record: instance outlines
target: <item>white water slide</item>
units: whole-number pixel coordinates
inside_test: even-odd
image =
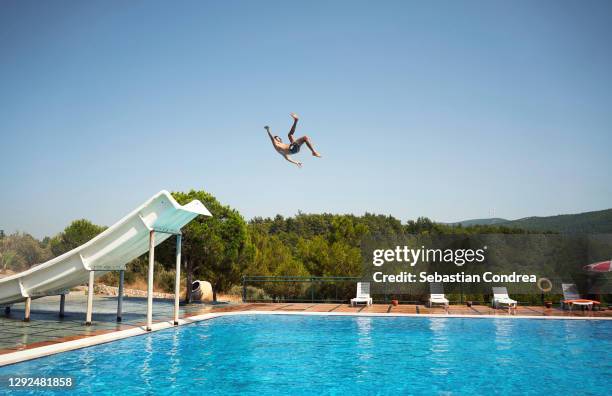
[[[23,272],[0,279],[0,306],[9,306],[14,303],[26,301],[25,320],[29,319],[30,304],[32,299],[53,295],[62,295],[62,306],[59,311],[63,313],[64,295],[73,287],[88,282],[92,286],[94,277],[113,270],[124,271],[127,263],[149,251],[150,266],[149,271],[149,307],[147,324],[150,328],[150,310],[152,302],[153,255],[154,247],[173,235],[177,235],[177,280],[180,275],[180,229],[199,215],[210,216],[212,215],[200,201],[194,200],[185,205],[179,205],[169,192],[163,190],[119,221],[86,243],[49,261],[35,266]],[[94,288],[90,287],[87,316],[87,322],[91,324],[91,306]],[[178,313],[178,295],[177,293],[175,320]]]

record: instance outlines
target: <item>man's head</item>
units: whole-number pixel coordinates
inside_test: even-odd
[[[278,141],[276,142],[282,143],[282,139],[278,136],[274,136],[274,140]]]

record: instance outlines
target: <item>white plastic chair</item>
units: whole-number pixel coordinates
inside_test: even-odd
[[[447,310],[449,305],[449,300],[445,296],[442,283],[430,283],[430,291],[429,306],[433,308],[433,304],[442,304]]]
[[[562,284],[562,289],[564,298],[560,303],[563,310],[567,304],[569,307],[570,312],[575,304],[577,306],[582,306],[592,310],[593,308],[593,303],[599,303],[593,300],[583,299],[580,295],[575,284]]]
[[[370,282],[357,282],[357,290],[356,297],[351,300],[351,306],[355,306],[358,303],[365,303],[369,306],[372,305],[372,299],[370,296]]]
[[[497,308],[501,305],[506,305],[510,311],[510,309],[516,309],[517,305],[517,301],[510,298],[507,291],[506,287],[493,287],[493,298],[492,302],[493,308]]]

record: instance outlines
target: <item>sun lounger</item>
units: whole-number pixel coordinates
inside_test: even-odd
[[[370,283],[366,282],[357,282],[357,290],[356,297],[351,300],[351,306],[354,306],[359,303],[365,303],[367,306],[372,305],[372,299],[370,296]]]
[[[492,302],[493,308],[497,308],[501,305],[506,305],[509,310],[516,309],[517,305],[517,301],[510,298],[507,292],[506,287],[493,287],[493,298]]]
[[[562,284],[562,289],[564,298],[561,302],[561,308],[563,309],[568,305],[570,312],[575,304],[577,306],[593,309],[593,305],[596,305],[600,304],[600,302],[595,300],[583,299],[578,292],[577,288],[575,284]]]
[[[438,283],[432,282],[430,285],[430,291],[429,306],[433,308],[433,304],[442,304],[447,310],[449,305],[449,300],[445,296],[442,283]]]

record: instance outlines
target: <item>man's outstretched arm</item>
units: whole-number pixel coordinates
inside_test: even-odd
[[[265,126],[264,128],[265,128],[272,143],[274,146],[274,138],[270,131],[270,130],[269,126]]]
[[[301,168],[302,167],[302,163],[298,161],[296,161],[292,159],[287,155],[283,155],[284,158],[288,161],[296,165]]]

